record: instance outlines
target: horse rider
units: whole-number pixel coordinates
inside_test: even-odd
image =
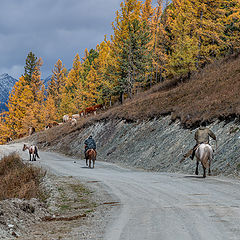
[[[216,141],[217,141],[216,138],[215,134],[208,128],[206,127],[206,123],[204,122],[203,121],[200,125],[199,129],[195,132],[195,137],[196,143],[194,147],[188,153],[184,154],[184,155],[180,162],[181,162],[186,158],[190,156],[190,157],[193,161],[194,155],[195,157],[195,152],[198,146],[203,143],[208,144],[209,144],[209,137],[210,137]]]
[[[92,136],[91,134],[85,141],[84,143],[85,145],[85,152],[84,150],[85,155],[85,159],[87,159],[87,155],[86,154],[89,149],[93,149],[96,150],[96,145],[95,141]]]
[[[196,131],[195,136],[196,144],[192,150],[192,155],[190,157],[193,161],[194,155],[195,157],[195,152],[198,146],[203,143],[208,144],[209,144],[209,138],[210,136],[213,140],[217,141],[216,138],[215,134],[208,128],[206,127],[206,123],[204,122],[202,122],[199,129]]]

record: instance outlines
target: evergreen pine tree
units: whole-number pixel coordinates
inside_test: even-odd
[[[60,119],[61,117],[61,113],[59,112],[60,108],[60,104],[62,100],[62,96],[63,92],[66,82],[67,74],[67,70],[62,63],[63,62],[59,59],[55,65],[54,64],[54,68],[52,71],[53,74],[52,75],[51,80],[48,87],[47,92],[47,100],[49,96],[53,100],[57,113],[57,118]]]
[[[120,100],[122,103],[123,97],[125,93],[131,98],[135,90],[137,91],[138,85],[142,86],[143,81],[146,76],[145,74],[150,64],[150,54],[148,47],[150,40],[149,30],[146,21],[141,21],[141,13],[142,5],[140,1],[128,0],[121,4],[121,13],[117,12],[115,20],[115,25],[113,25],[114,31],[113,43],[112,50],[112,55],[115,59],[113,66],[115,69],[115,78],[117,82],[115,85],[115,90],[120,96]]]
[[[29,52],[28,56],[27,56],[25,65],[24,69],[25,67],[25,72],[24,76],[27,84],[30,84],[32,79],[32,76],[34,72],[37,65],[37,58],[34,53],[30,52]]]

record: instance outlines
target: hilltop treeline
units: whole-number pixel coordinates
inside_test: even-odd
[[[148,89],[157,83],[173,78],[181,81],[214,60],[239,51],[240,43],[240,0],[174,0],[170,3],[160,0],[153,6],[152,1],[123,0],[112,24],[113,34],[108,41],[106,36],[104,41],[88,52],[87,48],[82,59],[77,53],[73,61],[73,66],[68,72],[61,60],[58,60],[53,69],[53,76],[46,90],[41,80],[41,70],[42,60],[30,52],[26,60],[25,73],[19,78],[10,95],[7,112],[2,113],[0,127],[1,142],[4,142],[7,136],[16,138],[27,133],[29,126],[34,126],[38,131],[51,122],[60,120],[65,113],[77,113],[94,104],[100,103],[110,106],[117,101],[122,102],[127,98],[131,98],[138,93]]]

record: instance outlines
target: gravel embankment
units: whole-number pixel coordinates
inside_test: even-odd
[[[59,152],[73,156],[83,158],[84,140],[92,134],[97,143],[98,160],[115,163],[129,167],[139,168],[152,171],[187,173],[194,173],[195,162],[187,158],[181,165],[179,162],[183,155],[195,145],[194,134],[196,130],[184,129],[180,126],[178,122],[172,123],[169,116],[164,118],[136,123],[128,123],[124,120],[118,121],[114,121],[100,122],[76,131],[63,137],[55,142],[51,142],[51,146],[45,149]],[[228,123],[224,122],[215,122],[209,126],[217,136],[218,144],[217,151],[215,142],[211,141],[212,146],[215,150],[212,166],[212,171],[214,175],[239,176],[240,170],[240,127],[239,122],[232,121]],[[32,137],[33,140],[37,142],[37,137]]]

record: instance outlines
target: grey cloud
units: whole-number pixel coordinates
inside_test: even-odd
[[[51,69],[59,58],[64,62],[67,67],[71,67],[73,58],[77,52],[82,56],[85,48],[93,48],[103,40],[105,33],[109,36],[112,32],[111,23],[114,19],[116,10],[119,9],[121,0],[1,0],[0,27],[0,74],[4,72],[11,73],[17,78],[24,72],[24,67],[19,72],[20,66],[24,66],[26,57],[29,51],[33,51],[37,56],[43,58],[44,64],[42,68],[43,76],[44,77],[51,73]]]

